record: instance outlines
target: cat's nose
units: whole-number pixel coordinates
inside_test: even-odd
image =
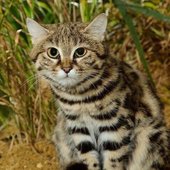
[[[63,68],[62,68],[65,73],[68,74],[71,70],[73,68],[67,67]]]

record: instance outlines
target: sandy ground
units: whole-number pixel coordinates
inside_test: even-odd
[[[10,148],[10,144],[6,142],[0,141],[0,170],[56,170],[58,169],[55,154],[55,149],[54,147],[49,141],[45,140],[43,141],[39,141],[35,143],[35,147],[34,147],[29,144],[24,143],[22,144],[15,144]]]

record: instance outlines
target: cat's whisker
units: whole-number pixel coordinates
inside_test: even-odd
[[[25,86],[27,86],[25,85],[31,82],[32,84],[31,83],[28,89],[27,89],[25,93],[28,93],[30,90],[31,89],[36,85],[38,85],[39,79],[43,78],[43,76],[39,74],[37,74],[35,75],[30,77],[26,80],[24,84],[22,84],[21,88]]]
[[[27,91],[28,92],[37,84],[37,80],[35,80],[30,86]]]
[[[21,88],[25,87],[31,82],[35,79],[35,75],[33,76],[31,76],[23,82],[23,84],[19,87]]]

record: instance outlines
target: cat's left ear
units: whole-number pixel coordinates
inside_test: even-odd
[[[104,39],[104,34],[106,30],[107,24],[107,18],[106,14],[103,13],[99,15],[85,28],[85,30],[84,31],[91,35],[93,38],[99,41],[103,41]]]
[[[29,32],[32,38],[33,45],[34,44],[38,42],[38,41],[47,36],[49,31],[45,28],[32,19],[31,18],[27,18],[26,20],[26,24]]]

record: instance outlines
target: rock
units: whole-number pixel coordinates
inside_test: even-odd
[[[44,166],[40,163],[38,163],[36,167],[40,169]]]

